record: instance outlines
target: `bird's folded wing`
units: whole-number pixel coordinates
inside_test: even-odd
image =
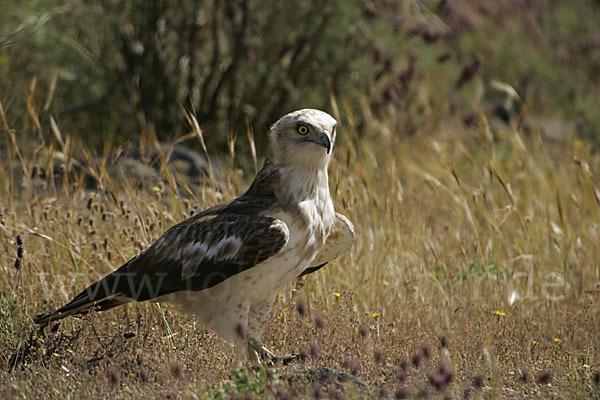
[[[147,300],[178,291],[207,289],[266,260],[279,252],[289,240],[289,230],[284,222],[273,217],[254,215],[226,214],[220,213],[189,220],[174,226],[166,232],[151,246],[104,279],[112,285],[114,293],[118,293],[139,301]]]
[[[323,247],[315,259],[311,264],[309,268],[305,269],[300,276],[306,275],[317,271],[351,247],[354,242],[355,233],[353,224],[342,214],[336,213],[336,217],[334,225]]]

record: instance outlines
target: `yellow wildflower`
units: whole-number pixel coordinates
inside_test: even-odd
[[[373,312],[370,316],[373,318],[376,318],[382,315],[380,314],[382,313],[376,312],[374,314]]]
[[[337,292],[333,292],[332,294],[337,298],[341,297],[341,293]]]
[[[497,310],[492,313],[495,315],[500,316],[504,316],[507,314],[501,311]]]
[[[553,341],[558,344],[561,343],[561,339],[559,338],[554,338]]]

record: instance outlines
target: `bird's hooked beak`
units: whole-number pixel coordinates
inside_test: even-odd
[[[322,132],[318,139],[314,140],[315,143],[324,147],[327,149],[327,154],[329,154],[332,146],[331,141],[328,134],[324,132]]]

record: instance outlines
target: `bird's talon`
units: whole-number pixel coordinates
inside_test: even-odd
[[[248,347],[249,355],[251,360],[254,364],[258,364],[262,363],[269,367],[273,367],[276,363],[280,363],[286,365],[301,358],[300,354],[295,353],[288,355],[282,356],[278,356],[273,353],[268,349],[262,345],[254,338],[248,338]]]

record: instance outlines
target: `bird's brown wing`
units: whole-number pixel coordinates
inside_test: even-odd
[[[243,197],[227,205],[207,210],[194,217],[172,227],[150,246],[117,270],[85,289],[69,303],[56,311],[36,318],[36,323],[42,324],[71,315],[84,312],[93,307],[104,310],[132,301],[145,301],[175,292],[188,290],[195,291],[206,289],[224,281],[230,277],[257,265],[278,253],[288,243],[289,231],[284,221],[264,215],[266,211],[275,205],[275,199]]]

